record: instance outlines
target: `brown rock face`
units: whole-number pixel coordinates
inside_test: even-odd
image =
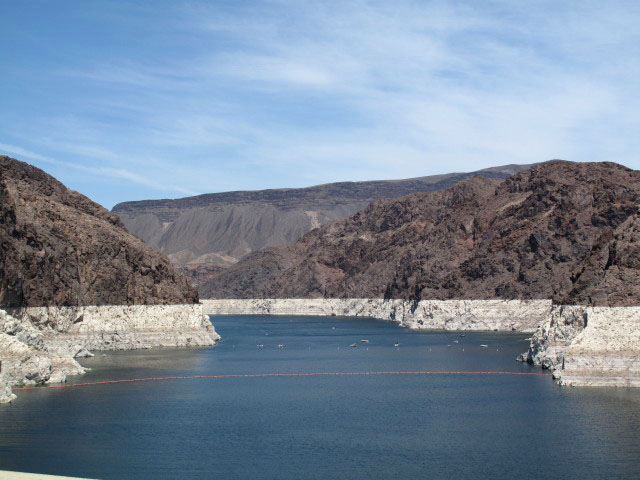
[[[202,195],[174,200],[152,200],[120,203],[112,211],[120,216],[128,230],[153,247],[167,254],[171,261],[187,274],[193,285],[197,286],[252,252],[269,247],[290,245],[315,227],[354,215],[375,199],[394,198],[413,193],[441,190],[463,179],[472,177],[477,173],[493,178],[503,178],[531,167],[530,165],[505,165],[476,172],[456,173],[399,180],[333,183],[305,188],[226,192]]]
[[[127,232],[118,217],[79,193],[71,190],[40,169],[6,156],[0,156],[0,305],[8,307],[40,306],[112,305],[193,303],[198,301],[197,294],[173,267],[165,256],[147,246],[140,240]]]
[[[313,230],[291,247],[266,250],[252,255],[200,287],[203,298],[271,298],[354,297],[422,299],[541,299],[550,298],[559,303],[603,305],[640,305],[640,172],[612,163],[576,163],[553,160],[503,180],[474,177],[439,192],[411,195],[394,200],[377,201],[350,218]]]
[[[180,266],[178,265],[175,266],[176,270],[186,277],[191,285],[195,288],[197,288],[202,284],[221,273],[225,268],[220,266],[208,263],[203,264],[188,264]]]

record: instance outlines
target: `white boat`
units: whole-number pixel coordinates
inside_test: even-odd
[[[365,343],[369,343],[369,340],[367,339],[361,339],[360,342]]]
[[[354,343],[348,346],[352,347],[357,347],[358,346],[357,343]]]
[[[485,344],[481,344],[480,347],[482,348],[486,348],[489,346]]]
[[[277,348],[283,348],[286,346],[283,344],[279,344],[278,343]]]
[[[394,347],[399,347],[400,345],[400,343],[398,342],[394,344]]]

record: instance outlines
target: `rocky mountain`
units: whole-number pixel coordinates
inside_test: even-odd
[[[112,209],[122,220],[128,230],[152,246],[164,252],[196,284],[219,273],[223,269],[232,265],[249,253],[268,247],[291,244],[313,228],[347,217],[364,208],[373,200],[383,198],[394,198],[411,193],[437,191],[478,173],[490,178],[504,178],[522,170],[529,169],[530,165],[508,165],[469,173],[456,173],[400,180],[336,183],[297,189],[279,189],[256,191],[241,191],[209,194],[175,200],[156,200],[119,203]]]
[[[181,346],[212,345],[218,337],[198,302],[198,294],[162,253],[156,251],[127,231],[118,217],[79,193],[71,190],[38,168],[5,156],[0,156],[0,363],[0,403],[13,401],[11,386],[61,382],[69,375],[82,374],[85,370],[74,358],[91,355],[90,349],[128,349],[158,346]]]
[[[200,287],[202,298],[393,298],[413,300],[427,299],[552,299],[555,303],[615,306],[640,305],[640,172],[612,163],[578,163],[553,160],[505,179],[474,176],[440,191],[408,195],[394,200],[378,200],[350,218],[323,226],[308,233],[292,246],[266,249],[252,254]]]
[[[164,255],[152,249],[127,231],[118,217],[79,193],[69,189],[39,168],[2,155],[0,164],[0,307],[160,304],[197,303],[198,297],[185,278],[179,274]]]

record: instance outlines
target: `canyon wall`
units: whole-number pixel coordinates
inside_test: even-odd
[[[551,310],[551,301],[529,300],[423,300],[419,301],[372,299],[221,299],[202,301],[205,313],[212,315],[223,315],[228,314],[348,316],[368,317],[397,322],[402,326],[415,329],[512,331],[533,332],[545,321]]]
[[[520,356],[519,360],[526,361],[554,371],[554,376],[561,385],[576,386],[627,386],[640,387],[640,307],[554,306],[550,316],[533,336],[528,352]]]
[[[393,299],[218,299],[202,301],[205,313],[212,315],[291,315],[368,317],[397,322],[401,326],[413,329],[507,331],[534,332],[528,351],[517,359],[552,370],[560,385],[577,386],[640,386],[640,307],[597,307],[573,305],[552,305],[551,300],[429,300],[412,301]]]
[[[10,386],[20,386],[64,382],[67,376],[82,374],[85,370],[75,358],[94,355],[89,350],[124,350],[157,347],[191,347],[212,345],[220,338],[199,304],[179,305],[121,305],[69,307],[28,307],[0,310],[0,351],[3,369],[0,373],[0,404],[14,399]]]
[[[640,172],[611,162],[587,163],[549,161],[502,180],[477,177],[464,180],[441,191],[411,195],[391,200],[378,200],[350,218],[314,229],[292,245],[253,253],[198,288],[202,297],[220,299],[244,298],[253,303],[255,298],[308,299],[311,305],[319,299],[359,298],[386,299],[373,301],[372,307],[337,308],[336,315],[361,310],[367,315],[396,321],[413,328],[432,328],[520,330],[540,328],[530,349],[521,359],[555,370],[560,382],[568,385],[635,384],[637,352],[633,344],[639,333],[640,283]],[[538,305],[535,299],[550,299]]]
[[[531,165],[506,165],[468,173],[455,173],[397,180],[331,183],[304,188],[291,188],[213,193],[178,199],[149,200],[119,203],[113,209],[130,232],[141,238],[149,245],[165,253],[177,268],[189,277],[193,285],[197,287],[220,273],[250,253],[264,248],[291,244],[314,228],[352,215],[377,199],[398,197],[417,192],[428,192],[444,189],[461,180],[477,175],[482,175],[488,178],[504,178],[531,167]]]
[[[2,364],[0,375],[0,399],[7,401],[13,398],[9,387],[13,385],[38,384],[64,381],[67,376],[85,371],[74,358],[89,354],[90,349],[125,349],[158,346],[189,346],[214,344],[217,336],[198,302],[198,294],[163,254],[154,250],[126,230],[119,218],[80,193],[71,190],[43,171],[26,163],[0,155],[0,360]]]

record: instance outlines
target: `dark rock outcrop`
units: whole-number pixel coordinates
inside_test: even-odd
[[[118,217],[79,193],[68,189],[61,183],[38,168],[5,156],[0,156],[0,307],[161,304],[181,304],[198,302],[198,294],[175,269],[164,255],[155,251],[127,231]]]
[[[264,248],[291,244],[313,228],[347,217],[364,208],[374,199],[393,198],[417,192],[429,192],[443,189],[478,172],[430,176],[403,180],[335,183],[306,188],[227,192],[203,195],[174,200],[165,200],[126,202],[115,206],[113,212],[119,215],[127,228],[150,245],[166,253],[174,264],[180,267],[196,285],[212,277],[250,253]],[[508,165],[481,170],[482,175],[493,178],[503,178],[530,167],[530,165]]]
[[[202,298],[399,298],[412,300],[429,299],[553,299],[555,303],[612,306],[640,305],[640,229],[640,172],[612,163],[579,163],[551,161],[503,180],[478,177],[470,178],[441,191],[406,196],[395,200],[379,200],[350,218],[313,230],[289,247],[268,249],[251,255],[200,287]]]
[[[225,268],[211,263],[204,263],[200,264],[196,263],[194,264],[189,264],[176,266],[176,269],[187,278],[192,286],[197,289],[202,284],[211,278],[213,278],[225,270]]]

